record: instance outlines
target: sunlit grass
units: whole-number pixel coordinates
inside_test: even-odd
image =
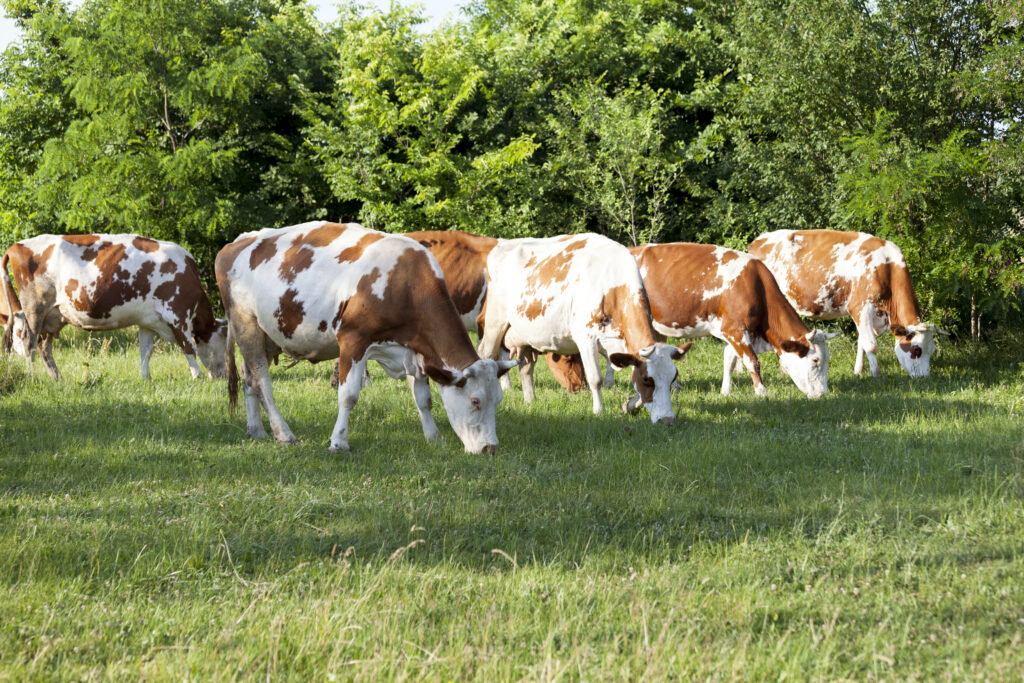
[[[737,375],[732,397],[719,396],[721,345],[699,341],[682,367],[685,391],[674,396],[677,424],[668,428],[610,410],[628,396],[625,375],[605,398],[610,412],[593,418],[588,395],[564,395],[541,367],[536,402],[526,407],[516,386],[498,410],[499,454],[467,456],[434,401],[443,443],[425,443],[407,387],[376,370],[351,417],[351,454],[325,452],[337,408],[327,364],[273,368],[275,398],[301,443],[291,447],[245,439],[243,415],[228,416],[224,382],[191,381],[182,356],[163,345],[152,360],[153,383],[142,382],[132,336],[69,334],[55,354],[66,379],[54,384],[40,367],[28,376],[20,359],[0,360],[0,670],[9,678],[125,678],[460,679],[811,678],[1016,678],[1024,667],[1024,505],[1024,356],[1019,345],[944,347],[928,380],[910,381],[885,347],[882,379],[852,377],[853,346],[849,338],[834,341],[830,395],[810,402],[765,358],[769,400],[755,398],[749,378]]]

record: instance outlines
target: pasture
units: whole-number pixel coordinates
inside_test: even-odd
[[[898,368],[888,335],[879,354],[884,378],[853,377],[853,337],[833,339],[829,396],[807,401],[769,356],[762,356],[769,399],[754,396],[749,376],[737,374],[732,396],[719,395],[722,344],[700,339],[680,367],[685,391],[673,395],[678,422],[669,428],[618,412],[629,392],[624,372],[605,396],[608,413],[593,418],[588,396],[561,393],[542,363],[537,373],[537,401],[524,406],[517,377],[498,410],[498,455],[465,455],[436,399],[433,412],[445,438],[439,445],[424,442],[407,385],[386,378],[377,367],[351,418],[351,454],[328,455],[325,445],[338,411],[327,364],[273,368],[275,398],[301,443],[289,448],[245,438],[243,410],[228,418],[225,382],[191,381],[182,354],[161,343],[152,361],[153,383],[140,380],[134,334],[91,335],[67,329],[55,352],[65,380],[25,376],[20,357],[0,362],[0,677],[16,679],[218,679],[373,680],[401,678],[507,680],[739,679],[1016,678],[1024,668],[1024,347],[1015,339],[983,347],[943,344],[928,379],[912,381]]]

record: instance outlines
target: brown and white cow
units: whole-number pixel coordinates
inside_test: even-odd
[[[184,353],[194,379],[203,374],[195,359],[197,354],[211,377],[222,375],[226,329],[224,323],[215,319],[195,263],[188,251],[175,244],[130,234],[42,235],[16,243],[8,249],[0,263],[8,309],[14,317],[23,317],[21,351],[31,361],[38,347],[48,372],[55,379],[61,376],[52,355],[52,341],[67,323],[86,330],[111,330],[138,325],[142,377],[150,380],[149,363],[156,335],[179,346]],[[22,312],[16,312],[8,274],[8,262],[12,269]],[[13,345],[5,333],[5,347]]]
[[[394,378],[409,376],[426,439],[438,439],[438,431],[431,416],[428,376],[439,384],[441,396],[451,424],[468,452],[496,452],[495,410],[502,396],[497,378],[517,363],[482,360],[475,351],[446,288],[441,268],[430,252],[411,239],[370,230],[359,225],[312,222],[299,225],[244,234],[222,249],[216,259],[216,276],[229,321],[228,382],[232,406],[237,402],[237,373],[231,344],[237,343],[243,355],[243,377],[248,434],[255,439],[266,436],[260,413],[261,404],[277,441],[288,444],[296,440],[274,404],[269,377],[269,360],[281,352],[313,362],[338,358],[340,382],[338,389],[339,414],[329,442],[330,450],[349,449],[348,420],[361,390],[367,360],[375,360]]]
[[[818,320],[829,320],[851,316],[856,324],[859,336],[855,373],[861,374],[866,354],[873,377],[879,374],[877,359],[877,337],[890,328],[896,336],[895,351],[900,364],[911,377],[923,377],[929,374],[930,358],[935,349],[936,326],[921,322],[920,310],[903,255],[895,244],[865,233],[823,230],[792,231],[780,230],[762,235],[751,243],[749,251],[770,268],[788,299],[800,314]]]
[[[503,341],[506,346],[563,354],[580,354],[588,384],[592,391],[594,414],[601,412],[599,350],[606,350],[613,365],[633,367],[633,381],[653,422],[672,422],[674,418],[669,390],[677,374],[673,360],[681,358],[686,350],[656,341],[647,298],[636,262],[624,247],[598,234],[579,234],[552,238],[504,240],[492,249],[486,260],[490,285],[485,304],[482,354],[496,357]],[[521,367],[525,401],[533,400],[532,362]]]
[[[773,275],[762,262],[742,252],[717,246],[687,243],[648,244],[629,248],[638,263],[650,303],[654,329],[666,337],[690,339],[711,336],[725,341],[721,394],[729,394],[737,359],[741,360],[751,376],[758,396],[768,394],[760,373],[759,354],[772,350],[778,355],[780,366],[807,397],[816,398],[826,393],[829,352],[824,331],[810,331],[780,290]]]

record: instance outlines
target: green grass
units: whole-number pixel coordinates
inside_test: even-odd
[[[466,455],[435,400],[442,444],[425,443],[407,387],[376,370],[351,419],[351,454],[330,455],[325,447],[338,410],[326,364],[273,369],[277,403],[301,443],[290,448],[246,439],[242,412],[229,418],[224,382],[190,381],[183,358],[164,344],[153,357],[153,383],[141,382],[133,337],[69,334],[55,354],[66,379],[54,384],[40,368],[29,377],[20,358],[0,362],[0,678],[25,679],[526,679],[969,679],[1017,679],[1024,668],[1024,428],[1024,353],[1019,342],[943,348],[927,381],[905,377],[888,346],[880,352],[884,378],[853,378],[853,342],[835,339],[828,397],[810,402],[764,357],[768,400],[754,397],[749,377],[737,375],[733,396],[719,396],[721,344],[699,341],[682,367],[685,391],[675,395],[676,425],[664,428],[613,410],[628,396],[624,374],[606,395],[607,414],[593,418],[588,394],[561,394],[544,367],[538,370],[538,399],[525,407],[517,383],[498,409],[498,455]]]

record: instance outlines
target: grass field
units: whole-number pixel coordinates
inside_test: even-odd
[[[378,371],[352,416],[350,455],[329,455],[325,446],[338,409],[325,364],[274,370],[277,403],[301,443],[289,448],[245,438],[243,414],[229,417],[224,382],[190,381],[183,358],[164,344],[153,358],[153,383],[141,382],[133,337],[69,333],[56,351],[65,380],[24,376],[21,359],[0,362],[0,679],[531,679],[1018,679],[1024,669],[1024,350],[1019,342],[941,348],[930,379],[911,381],[899,369],[888,341],[880,353],[884,378],[853,378],[853,341],[834,340],[828,397],[809,402],[766,356],[767,401],[754,396],[748,376],[737,376],[733,396],[719,396],[721,345],[709,339],[696,343],[680,374],[686,390],[674,396],[678,422],[667,428],[614,410],[593,418],[588,395],[561,394],[545,368],[538,369],[538,400],[525,407],[516,381],[498,409],[499,454],[467,456],[434,401],[443,443],[424,442],[407,387]],[[613,409],[628,396],[622,373],[605,401]]]

